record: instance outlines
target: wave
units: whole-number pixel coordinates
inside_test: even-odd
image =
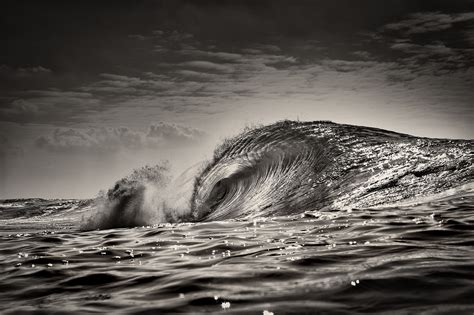
[[[421,138],[380,129],[321,121],[311,122],[282,121],[274,124],[246,131],[235,137],[227,140],[215,150],[214,157],[205,167],[199,163],[174,180],[170,179],[168,165],[145,167],[116,183],[99,202],[98,211],[83,224],[85,229],[136,226],[164,222],[205,221],[231,219],[246,219],[263,216],[280,216],[324,209],[345,209],[375,207],[425,197],[472,183],[473,175],[473,141]]]
[[[285,121],[249,131],[229,140],[217,150],[214,159],[197,179],[192,200],[192,215],[195,220],[218,220],[232,218],[249,218],[258,216],[285,215],[317,210],[324,208],[345,209],[378,206],[433,194],[471,182],[473,173],[472,162],[473,141],[467,140],[453,140],[421,138],[380,129],[323,122],[304,122]]]

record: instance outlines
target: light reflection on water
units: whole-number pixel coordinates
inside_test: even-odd
[[[474,196],[471,192],[411,207],[344,211],[332,211],[272,219],[180,224],[164,224],[159,226],[82,232],[76,230],[71,219],[80,212],[81,205],[74,200],[57,207],[46,215],[32,218],[10,219],[3,217],[0,248],[0,289],[1,309],[5,312],[33,311],[112,312],[142,313],[187,312],[284,313],[318,312],[337,313],[377,312],[386,311],[421,313],[472,313],[474,290],[474,233]]]

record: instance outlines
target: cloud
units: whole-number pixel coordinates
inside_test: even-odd
[[[375,58],[367,51],[355,51],[351,53],[353,54],[353,55],[360,58],[364,60],[371,60]]]
[[[152,33],[155,35],[161,36],[166,35],[168,35],[168,40],[179,42],[186,41],[184,40],[189,40],[194,38],[194,35],[190,33],[182,32],[176,30],[165,32],[157,30],[156,30]]]
[[[94,84],[95,86],[99,86],[123,89],[126,88],[134,88],[152,90],[159,90],[169,88],[170,86],[169,82],[162,80],[149,80],[136,77],[106,73],[99,75],[105,79]]]
[[[440,42],[436,42],[432,44],[428,44],[424,45],[407,42],[402,42],[400,43],[395,43],[391,45],[391,48],[397,50],[402,51],[406,53],[416,54],[431,55],[450,55],[454,53],[454,50],[449,47],[447,47],[444,43]]]
[[[384,29],[387,31],[398,31],[403,33],[406,35],[417,34],[440,31],[448,29],[457,23],[470,21],[474,20],[474,12],[457,13],[453,14],[448,14],[437,12],[426,12],[424,13],[419,13],[413,14],[407,19],[385,25]]]
[[[100,106],[100,101],[92,96],[93,95],[89,93],[55,90],[51,90],[39,91],[33,90],[24,92],[21,98],[12,97],[6,100],[5,104],[0,108],[0,121],[16,122],[21,123],[55,123],[76,122],[81,120],[80,116],[84,114],[97,111]]]
[[[165,32],[161,30],[155,30],[151,32],[153,33],[152,34],[156,36],[161,37]]]
[[[175,144],[180,144],[189,143],[193,141],[198,141],[206,136],[206,135],[203,131],[193,128],[176,124],[167,123],[163,122],[158,122],[160,123],[150,125],[147,133],[146,137],[150,139],[157,139]]]
[[[420,71],[426,71],[426,69],[432,69],[435,74],[446,70],[455,71],[455,70],[463,72],[467,68],[473,65],[473,56],[474,50],[469,48],[456,48],[447,46],[444,42],[436,41],[426,44],[419,44],[408,41],[397,41],[391,44],[390,48],[403,54],[399,61],[412,69],[416,68]]]
[[[101,128],[79,129],[69,128],[65,129],[59,128],[54,131],[52,135],[48,137],[44,136],[37,138],[36,144],[39,148],[57,151],[97,151],[102,152],[115,151],[122,148],[132,149],[136,149],[140,148],[142,142],[141,138],[141,134],[125,127],[119,128]]]
[[[191,56],[197,58],[204,58],[206,57],[212,59],[219,59],[224,61],[237,62],[241,61],[243,57],[241,54],[225,52],[221,51],[216,52],[196,49],[192,48],[194,49],[184,49],[180,51],[180,53],[187,56]]]
[[[149,126],[146,132],[132,129],[127,127],[109,128],[90,128],[86,129],[80,128],[57,128],[51,135],[38,137],[35,142],[37,147],[46,150],[57,152],[75,153],[79,152],[100,153],[105,153],[116,152],[122,150],[129,150],[133,151],[147,149],[157,149],[171,145],[177,147],[196,144],[202,141],[206,137],[205,133],[197,129],[172,123],[160,122]]]
[[[140,40],[145,40],[147,39],[146,36],[141,35],[137,34],[132,34],[128,35],[128,37],[133,39]]]
[[[196,114],[208,115],[225,110],[228,100],[257,93],[261,87],[252,80],[278,68],[283,70],[298,63],[295,57],[282,54],[261,53],[257,54],[238,54],[206,46],[209,50],[203,50],[202,44],[195,48],[178,49],[174,62],[162,62],[157,64],[159,69],[144,72],[140,75],[128,76],[121,74],[104,73],[99,76],[103,79],[80,89],[112,100],[102,102],[105,103],[113,103],[116,108],[141,108],[156,115],[165,113]],[[247,82],[253,82],[252,86],[248,86]],[[196,56],[203,59],[196,60]],[[273,50],[277,48],[269,47]]]
[[[145,74],[143,74],[149,78],[144,78],[108,73],[101,73],[100,76],[102,79],[80,88],[81,91],[99,94],[103,97],[126,96],[133,97],[143,95],[152,95],[164,91],[173,87],[172,82],[165,76],[154,75],[149,72]]]
[[[18,68],[18,72],[24,74],[37,74],[45,73],[49,73],[53,72],[49,69],[41,66],[36,66],[36,67]]]
[[[128,35],[128,38],[141,41],[149,40],[172,43],[181,43],[184,41],[188,41],[193,40],[194,36],[193,34],[179,31],[177,30],[154,30],[150,33],[146,34],[132,34]]]
[[[39,76],[49,74],[53,73],[52,72],[52,70],[42,66],[38,65],[39,66],[27,67],[22,67],[14,68],[7,65],[0,65],[0,75],[3,76],[11,78],[11,77],[18,78],[26,77]]]
[[[195,61],[190,61],[181,63],[181,66],[186,67],[188,67],[198,69],[202,71],[210,72],[227,73],[231,73],[235,70],[233,66],[229,64],[224,64],[207,61],[197,60]]]
[[[474,50],[472,46],[472,38],[474,23],[474,12],[452,13],[452,14],[437,12],[420,12],[411,15],[402,20],[384,25],[377,33],[368,33],[364,35],[367,43],[385,47],[393,51],[388,56],[412,70],[423,72],[431,71],[435,76],[448,71],[461,71],[474,65]]]
[[[326,59],[321,62],[321,64],[327,69],[339,72],[352,72],[360,70],[366,68],[374,66],[377,63],[373,61],[352,61],[344,60],[330,59]]]

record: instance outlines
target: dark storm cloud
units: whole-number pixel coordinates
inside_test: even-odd
[[[132,129],[127,127],[109,128],[56,128],[51,135],[37,137],[35,144],[39,148],[55,152],[76,153],[112,153],[121,150],[130,150],[159,149],[171,145],[174,147],[180,147],[184,145],[195,145],[202,142],[207,137],[205,133],[197,129],[172,123],[160,122],[149,126],[146,132]]]

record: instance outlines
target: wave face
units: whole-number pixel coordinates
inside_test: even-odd
[[[375,207],[418,199],[465,185],[471,185],[473,176],[473,141],[421,138],[379,129],[326,122],[306,122],[285,121],[249,131],[227,141],[216,150],[214,159],[197,178],[191,203],[191,220],[204,221],[276,215],[285,215],[324,209],[343,209]]]

